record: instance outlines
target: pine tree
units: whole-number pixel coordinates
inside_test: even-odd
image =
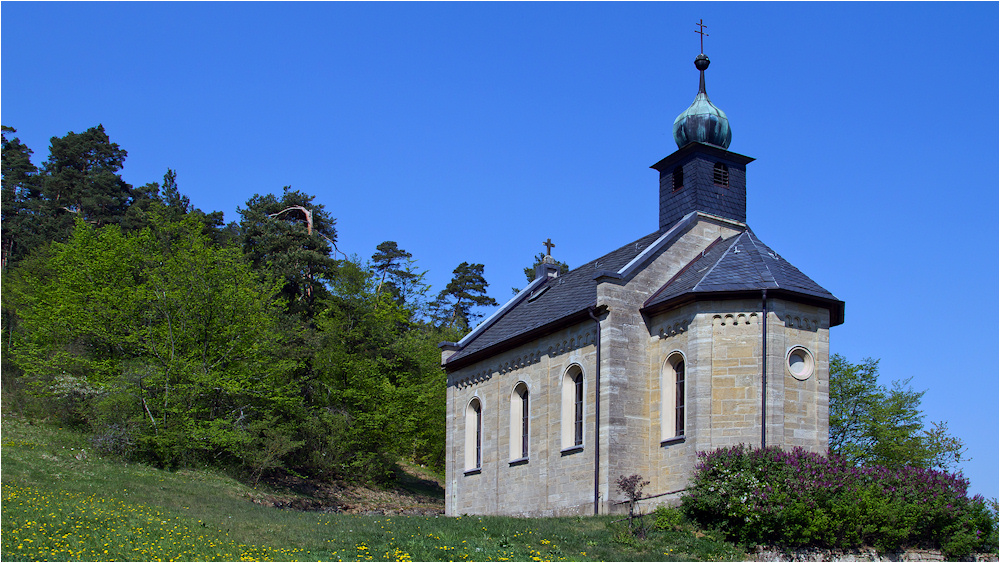
[[[498,306],[497,302],[486,294],[486,289],[489,285],[484,278],[484,265],[462,262],[453,272],[453,278],[439,294],[434,306],[434,318],[440,324],[464,330],[471,328],[472,323],[481,316],[473,311],[474,306]]]
[[[404,305],[425,292],[427,287],[423,282],[426,273],[417,270],[411,253],[399,248],[395,241],[386,241],[376,246],[376,251],[372,256],[372,269],[378,280],[376,291],[376,298],[384,291],[388,292],[399,305]],[[418,304],[410,303],[411,307],[416,308]]]
[[[2,126],[2,197],[0,197],[0,224],[2,228],[2,267],[6,268],[12,261],[17,261],[45,241],[39,235],[37,224],[41,199],[37,167],[30,161],[33,151],[26,146],[16,137],[8,140],[8,134],[17,133],[14,128]]]
[[[237,209],[241,216],[238,228],[238,239],[246,256],[251,260],[254,268],[284,280],[282,294],[289,311],[310,319],[316,314],[315,305],[318,298],[327,294],[325,283],[335,275],[337,261],[331,256],[336,244],[336,220],[326,212],[323,205],[313,203],[314,197],[286,186],[280,199],[272,194],[263,195],[255,194],[246,204],[246,208]]]

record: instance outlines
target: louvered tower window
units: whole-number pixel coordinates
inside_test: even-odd
[[[673,171],[672,177],[673,187],[673,191],[679,190],[683,188],[684,182],[684,175],[682,166],[677,166]]]
[[[721,187],[729,187],[729,170],[727,165],[721,162],[717,162],[714,166],[714,175],[713,173],[714,184]]]

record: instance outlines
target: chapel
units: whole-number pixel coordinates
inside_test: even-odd
[[[642,490],[651,504],[670,502],[687,486],[700,452],[738,444],[797,447],[825,454],[828,447],[829,329],[844,321],[844,303],[789,263],[754,234],[746,219],[747,167],[754,159],[728,150],[733,135],[726,114],[709,100],[704,79],[710,60],[703,52],[693,61],[701,77],[694,102],[673,121],[673,137],[679,149],[651,166],[658,172],[659,226],[653,231],[562,275],[550,255],[536,269],[535,280],[457,343],[440,343],[447,382],[446,515],[485,514],[548,516],[607,513],[619,510],[624,498],[615,485],[618,478],[638,473],[651,483]]]

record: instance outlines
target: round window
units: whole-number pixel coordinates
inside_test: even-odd
[[[787,355],[786,362],[787,369],[792,376],[799,380],[806,380],[811,376],[814,370],[815,363],[811,352],[802,346],[797,346],[790,349]]]

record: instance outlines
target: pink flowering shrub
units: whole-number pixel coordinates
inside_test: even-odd
[[[719,527],[733,540],[745,544],[769,544],[834,548],[872,546],[883,552],[911,547],[937,548],[949,559],[965,557],[974,552],[997,552],[997,519],[981,496],[967,497],[968,481],[959,474],[908,467],[889,469],[881,466],[857,467],[836,456],[825,456],[798,449],[788,451],[772,448],[761,449],[738,446],[701,453],[695,476],[681,507],[688,517],[707,527]]]

